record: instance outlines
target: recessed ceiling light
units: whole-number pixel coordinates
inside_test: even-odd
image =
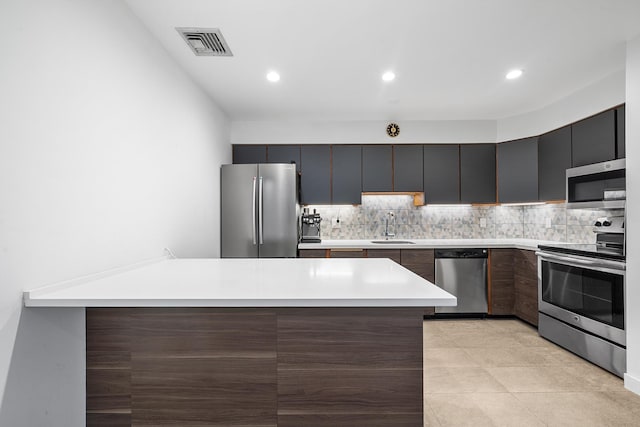
[[[519,69],[515,69],[510,71],[506,74],[506,78],[511,80],[519,78],[523,74],[523,70]]]
[[[391,81],[395,79],[395,75],[393,72],[389,71],[387,72],[385,72],[382,76],[382,80],[386,82],[387,82]]]
[[[270,71],[266,76],[267,80],[268,80],[271,82],[276,82],[280,80],[280,76],[277,72],[273,71]]]

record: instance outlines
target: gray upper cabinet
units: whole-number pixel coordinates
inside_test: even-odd
[[[301,147],[301,155],[300,204],[331,204],[331,147],[328,145],[305,145]]]
[[[233,164],[246,164],[267,163],[267,145],[233,145]]]
[[[566,199],[566,169],[571,168],[571,126],[566,126],[540,136],[538,142],[538,199],[542,201],[559,200]]]
[[[615,122],[615,110],[609,110],[579,122],[572,124],[572,166],[574,167],[616,159]]]
[[[392,145],[365,145],[362,147],[363,187],[363,192],[388,192],[393,191],[392,154]]]
[[[395,145],[393,148],[393,171],[394,175],[393,186],[394,191],[401,192],[423,192],[423,145]]]
[[[362,182],[362,147],[359,145],[332,145],[332,204],[361,204]]]
[[[300,169],[301,157],[301,149],[300,145],[269,145],[267,148],[267,162],[270,163],[292,163],[292,162],[296,164],[296,169],[299,173]]]
[[[460,147],[456,144],[443,144],[441,145],[425,145],[423,148],[423,163],[425,203],[458,203],[460,200],[460,180],[459,153]]]
[[[504,203],[523,202],[530,202],[538,200],[538,137],[529,138],[497,144],[497,167],[498,189],[498,202]]]
[[[495,161],[496,151],[495,144],[471,144],[460,146],[461,203],[496,203],[496,188]]]
[[[624,105],[615,109],[616,113],[616,159],[625,158],[625,107]]]

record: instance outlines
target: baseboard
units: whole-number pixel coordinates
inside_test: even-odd
[[[635,393],[636,394],[640,395],[640,379],[631,375],[625,372],[624,377],[624,384],[625,388]]]

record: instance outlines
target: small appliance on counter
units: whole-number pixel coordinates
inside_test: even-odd
[[[320,233],[321,229],[321,223],[322,219],[319,213],[314,209],[313,213],[309,213],[309,209],[304,207],[301,220],[302,224],[301,243],[320,243],[321,241]]]

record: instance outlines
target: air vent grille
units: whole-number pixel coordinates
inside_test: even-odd
[[[185,28],[176,28],[176,29],[187,43],[196,56],[233,56],[233,55],[219,29]]]

